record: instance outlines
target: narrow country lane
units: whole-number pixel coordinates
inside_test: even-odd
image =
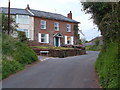
[[[97,57],[99,53],[100,52],[92,51],[88,51],[86,55],[76,56],[64,58],[50,58],[45,60],[41,62],[37,62],[37,63],[32,65],[24,70],[19,72],[16,74],[12,75],[8,78],[3,80],[2,84],[3,88],[99,88],[99,85],[97,81],[98,78],[95,72],[94,65]]]

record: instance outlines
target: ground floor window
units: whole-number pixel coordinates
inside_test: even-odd
[[[65,44],[72,45],[74,44],[73,36],[65,36]]]
[[[26,37],[29,38],[29,33],[28,29],[17,29],[17,31],[20,31],[25,32]]]
[[[38,41],[41,43],[49,43],[49,34],[39,33],[38,36]]]

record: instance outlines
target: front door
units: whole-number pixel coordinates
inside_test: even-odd
[[[59,44],[59,37],[55,37],[55,46],[57,46],[58,48]]]

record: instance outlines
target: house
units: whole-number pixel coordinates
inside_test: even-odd
[[[26,33],[27,38],[29,38],[29,40],[39,41],[37,42],[41,43],[45,43],[51,45],[57,46],[61,46],[63,44],[74,45],[75,40],[74,37],[74,26],[75,24],[79,24],[80,23],[72,19],[72,12],[70,11],[71,12],[67,14],[67,17],[63,16],[64,15],[54,13],[46,12],[43,11],[30,9],[29,5],[26,5],[28,6],[24,9],[12,8],[10,10],[11,16],[13,16],[16,20],[16,22],[18,25],[19,26],[17,30],[20,31],[22,31]],[[1,7],[0,10],[0,12],[7,14],[8,13],[8,9],[4,7]]]

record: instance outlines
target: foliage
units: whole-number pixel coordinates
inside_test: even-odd
[[[97,45],[99,46],[95,45],[89,45],[91,46],[86,46],[86,50],[91,51],[100,51],[102,49],[102,45]]]
[[[23,65],[29,64],[37,60],[37,56],[34,51],[30,48],[24,43],[18,41],[10,36],[9,36],[5,34],[3,34],[2,37],[3,41],[2,39],[2,54],[3,66],[3,70],[2,74],[3,72],[2,76],[3,75],[2,77],[4,78],[11,74],[16,72],[16,71],[20,70],[25,66]]]
[[[11,60],[3,60],[2,63],[3,68],[2,69],[3,73],[2,71],[2,77],[3,79],[10,75],[11,74],[15,73],[20,70],[22,70],[24,66],[18,62],[14,60],[10,61]]]
[[[81,34],[78,34],[79,28],[78,29],[78,24],[75,24],[74,27],[74,37],[76,41],[75,42],[76,45],[81,44],[80,36],[79,35]]]
[[[4,14],[2,14],[2,32],[6,34],[8,33],[8,16]],[[12,17],[10,17],[10,33],[14,33],[12,32],[17,30],[16,29],[18,26],[16,23],[14,18]]]
[[[118,47],[120,40],[119,36],[120,32],[120,16],[119,18],[120,12],[119,13],[120,6],[120,2],[111,2],[113,3],[107,2],[108,3],[102,2],[85,2],[84,4],[83,2],[84,11],[85,9],[86,13],[92,13],[92,17],[94,21],[95,25],[96,23],[98,27],[101,32],[103,39],[103,45],[102,52],[101,50],[98,60],[97,58],[96,67],[97,71],[99,74],[100,82],[104,89],[105,88],[120,88],[120,85],[118,85],[120,80],[118,81],[120,75],[118,74],[120,66],[119,62],[118,61],[120,60],[120,56],[118,54],[119,50],[120,51]]]
[[[100,40],[98,39],[95,40],[95,45],[98,46],[100,44]]]
[[[18,32],[18,37],[19,41],[24,42],[28,41],[27,40],[27,36],[26,38],[25,32],[19,31]]]
[[[118,3],[112,3],[106,2],[108,3],[102,2],[85,2],[84,4],[83,2],[84,11],[85,9],[86,13],[92,13],[92,17],[94,21],[95,25],[96,23],[99,29],[100,29],[102,36],[103,34],[104,47],[104,51],[106,47],[107,49],[107,43],[113,42],[118,40],[119,33],[118,32],[120,31],[119,27],[120,29],[119,20],[120,20],[119,15],[120,14],[119,9],[120,5],[119,7],[120,4]]]
[[[119,70],[120,65],[119,60],[120,62],[120,59],[117,58],[118,54],[118,43],[113,43],[109,44],[109,45],[106,51],[107,52],[102,52],[100,53],[96,63],[96,67],[95,65],[97,71],[99,75],[100,80],[100,84],[105,88],[120,88],[120,85],[118,85],[120,82],[118,79],[119,75],[119,73],[118,73],[120,69]]]

